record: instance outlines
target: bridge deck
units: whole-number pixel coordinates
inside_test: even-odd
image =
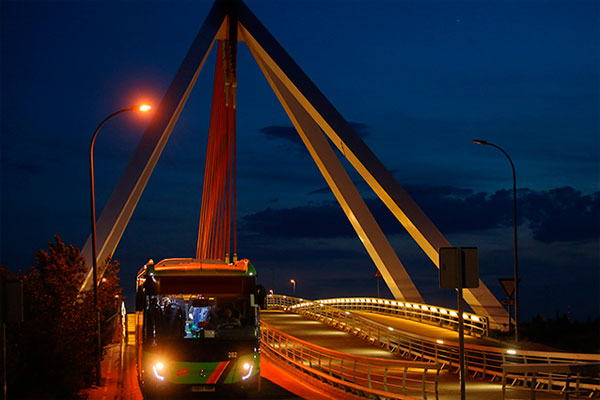
[[[322,347],[355,355],[388,359],[402,359],[400,355],[376,347],[348,333],[336,330],[321,322],[305,319],[301,315],[275,310],[261,310],[261,319],[288,334],[300,339]],[[406,328],[410,332],[416,333],[446,340],[458,340],[457,333],[444,329],[388,316],[365,312],[363,315],[398,329]],[[502,400],[501,384],[467,378],[467,398],[475,400],[483,399],[490,400]],[[458,377],[445,369],[440,373],[439,392],[439,398],[451,400],[460,399]],[[468,342],[490,345],[494,343],[500,346],[500,342],[489,339],[468,338]],[[510,392],[511,399],[528,399],[529,392]],[[558,399],[562,397],[551,394],[536,394],[537,399]]]
[[[391,327],[395,329],[424,336],[435,339],[439,339],[448,342],[454,342],[458,344],[459,338],[458,332],[436,326],[383,314],[365,311],[353,311],[352,312],[377,322]],[[550,347],[535,343],[521,341],[516,345],[487,337],[478,338],[473,336],[465,335],[465,343],[494,347],[505,348],[517,348],[529,350],[550,351],[561,351]]]

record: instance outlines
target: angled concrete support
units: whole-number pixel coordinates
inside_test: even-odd
[[[204,64],[221,26],[226,16],[226,11],[223,3],[219,1],[214,4],[156,112],[149,126],[140,141],[130,161],[103,210],[97,223],[97,235],[98,251],[97,255],[98,269],[98,275],[102,276],[106,267],[105,260],[112,255],[119,242],[164,147]],[[82,251],[88,269],[92,264],[91,236],[87,241]],[[92,285],[91,268],[89,268],[81,290],[90,289]]]
[[[295,127],[304,143],[356,232],[395,298],[400,300],[424,303],[423,299],[382,231],[350,178],[319,127],[282,83],[254,52],[253,45],[249,43],[249,48]]]
[[[248,46],[252,47],[254,56],[260,60],[282,84],[339,149],[401,223],[434,264],[439,268],[438,248],[452,246],[446,239],[356,133],[352,128],[262,24],[242,2],[238,1],[240,23]],[[480,281],[480,288],[465,289],[465,299],[475,312],[490,317],[491,328],[502,328],[507,324],[508,318],[507,312],[484,284]]]

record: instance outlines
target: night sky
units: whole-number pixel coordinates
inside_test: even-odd
[[[484,139],[505,148],[515,162],[519,192],[520,318],[568,313],[577,320],[600,315],[600,3],[596,1],[275,1],[247,0],[249,7],[361,136],[454,246],[478,246],[481,278],[500,299],[506,298],[497,279],[513,276],[511,167],[498,149],[472,144],[472,138]],[[59,234],[65,242],[82,247],[90,233],[88,152],[91,135],[100,121],[115,110],[146,101],[157,106],[204,20],[212,2],[59,2],[1,1],[1,231],[0,264],[18,272],[35,264],[34,254]],[[291,294],[290,277],[297,281],[297,295],[309,298],[376,295],[375,268],[244,44],[240,43],[238,65],[238,254],[253,261],[266,288]],[[114,256],[121,262],[121,282],[131,308],[136,271],[150,258],[191,257],[195,254],[215,57],[213,50]],[[135,112],[114,117],[101,131],[95,147],[98,216],[151,118]],[[455,294],[438,289],[437,269],[355,172],[350,173],[426,301],[455,308]]]

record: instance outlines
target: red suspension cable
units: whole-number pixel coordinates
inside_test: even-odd
[[[236,121],[235,104],[237,83],[235,73],[235,41],[219,41],[218,45],[209,131],[207,147],[201,208],[197,243],[196,258],[227,260],[232,253],[235,259],[237,253],[236,220],[237,197],[236,192]]]

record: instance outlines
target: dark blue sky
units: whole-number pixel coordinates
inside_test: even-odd
[[[366,142],[453,244],[480,247],[480,275],[493,292],[504,298],[497,279],[512,276],[512,217],[510,165],[501,153],[493,148],[474,145],[471,140],[478,137],[502,146],[515,161],[520,192],[520,236],[521,312],[524,317],[570,312],[579,319],[599,315],[600,249],[600,7],[598,2],[556,1],[250,1],[246,3],[347,120],[352,122]],[[92,132],[105,115],[143,100],[159,103],[213,2],[1,2],[1,234],[0,263],[14,270],[27,269],[35,263],[34,254],[58,233],[67,242],[82,247],[89,234],[88,150]],[[290,293],[289,278],[296,278],[298,294],[312,298],[339,295],[376,295],[374,267],[307,153],[290,134],[292,126],[244,44],[240,44],[238,72],[239,254],[253,260],[266,287]],[[199,215],[214,63],[214,53],[205,67],[114,256],[122,263],[121,281],[130,298],[137,269],[149,259],[193,256]],[[150,119],[127,113],[112,120],[101,132],[95,147],[98,209],[103,207]],[[352,175],[426,300],[455,307],[454,294],[437,289],[437,270],[356,175]]]

